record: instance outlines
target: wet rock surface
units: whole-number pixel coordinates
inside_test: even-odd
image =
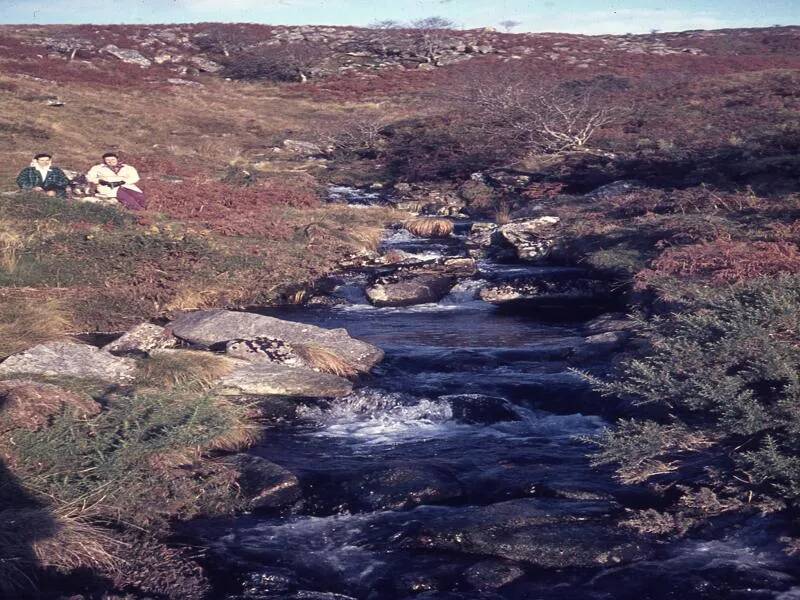
[[[290,504],[299,499],[301,495],[301,491],[298,478],[286,469],[261,457],[245,454],[240,454],[231,458],[229,462],[239,474],[238,483],[243,493],[248,500],[248,508],[253,509],[278,508]]]
[[[464,552],[520,561],[543,568],[588,567],[615,565],[645,558],[651,553],[646,543],[633,539],[614,525],[613,514],[619,510],[610,504],[599,502],[580,502],[553,500],[524,499],[495,504],[487,507],[470,507],[447,516],[438,522],[424,526],[422,530],[405,541],[410,546],[433,550]]]
[[[389,280],[379,281],[367,289],[367,297],[373,305],[380,307],[398,307],[435,302],[443,298],[452,288],[457,281],[453,276],[431,274],[423,274],[395,281]]]

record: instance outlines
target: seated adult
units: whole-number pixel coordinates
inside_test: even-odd
[[[44,193],[48,196],[66,198],[66,192],[70,181],[62,170],[52,165],[52,155],[48,153],[38,153],[34,158],[29,167],[22,169],[17,177],[16,182],[21,190],[30,190]]]
[[[121,163],[118,156],[115,152],[108,152],[102,156],[103,163],[91,167],[85,178],[91,183],[96,185],[96,195],[102,200],[110,200],[114,199],[127,208],[133,210],[142,210],[146,205],[144,193],[135,185],[140,179],[135,167]]]

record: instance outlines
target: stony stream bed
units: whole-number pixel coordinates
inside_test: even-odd
[[[190,523],[184,534],[209,548],[208,562],[222,598],[248,600],[287,598],[327,600],[458,599],[654,599],[800,598],[795,561],[784,555],[775,539],[779,525],[766,517],[722,524],[681,542],[664,543],[618,526],[627,508],[649,507],[652,497],[615,483],[609,471],[591,467],[579,436],[595,434],[610,423],[603,401],[571,368],[575,367],[602,372],[609,366],[607,355],[572,361],[568,349],[586,334],[583,321],[540,319],[534,311],[501,311],[477,297],[481,286],[527,273],[560,269],[483,261],[474,276],[460,281],[441,302],[401,308],[374,308],[364,298],[365,273],[347,274],[331,294],[344,302],[333,306],[265,310],[265,314],[329,328],[344,327],[351,335],[384,349],[386,359],[345,398],[328,401],[304,401],[269,425],[262,443],[249,451],[296,473],[302,486],[302,499],[283,509]],[[383,251],[402,250],[426,258],[464,255],[463,238],[442,243],[398,233],[385,240]]]

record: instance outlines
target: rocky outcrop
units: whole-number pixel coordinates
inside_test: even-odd
[[[247,454],[241,454],[231,457],[228,461],[238,473],[238,483],[243,494],[247,499],[248,509],[257,509],[278,508],[291,504],[300,498],[301,492],[300,483],[297,477],[286,469],[261,457]]]
[[[291,367],[273,363],[253,363],[235,370],[220,380],[216,388],[220,394],[236,396],[248,395],[255,396],[335,397],[347,396],[352,390],[352,385],[348,380],[338,376],[305,368]]]
[[[0,365],[0,376],[6,376],[10,374],[30,374],[91,379],[98,379],[104,381],[122,383],[133,379],[136,366],[135,360],[115,356],[108,352],[89,345],[68,341],[54,341],[35,346],[21,353],[10,356]]]
[[[144,68],[150,67],[152,63],[151,59],[146,58],[142,53],[137,50],[131,49],[123,49],[111,44],[102,48],[102,51],[112,55],[123,62],[130,64],[134,64]]]
[[[516,221],[500,226],[492,236],[492,253],[498,258],[508,260],[517,260],[531,262],[540,261],[547,257],[556,242],[557,228],[560,221],[559,217],[549,216],[543,216],[538,218]]]
[[[66,409],[82,419],[99,414],[102,406],[89,396],[66,390],[54,385],[27,380],[0,381],[0,431],[21,428],[29,430],[37,430],[47,425],[52,417]]]
[[[194,56],[189,58],[188,62],[198,69],[200,72],[215,73],[220,72],[223,68],[223,66],[216,62],[207,58],[200,56]]]
[[[122,355],[126,354],[144,355],[154,350],[174,347],[178,342],[168,329],[149,323],[143,323],[136,326],[117,339],[104,346],[102,350],[116,354]]]
[[[170,324],[170,328],[175,336],[192,343],[209,347],[226,344],[232,340],[254,340],[265,338],[282,341],[290,345],[313,346],[327,350],[344,360],[357,371],[367,372],[384,357],[382,350],[369,344],[350,337],[345,329],[326,329],[306,324],[292,322],[258,314],[223,310],[210,310],[187,313],[179,317]]]

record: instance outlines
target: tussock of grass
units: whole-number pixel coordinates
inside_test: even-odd
[[[434,238],[447,237],[452,234],[454,227],[451,220],[439,218],[423,218],[425,217],[408,220],[402,226],[411,233],[419,237]]]
[[[137,386],[156,389],[173,389],[177,388],[201,390],[210,388],[215,382],[235,369],[238,364],[229,358],[205,352],[188,350],[164,350],[153,353],[148,359],[143,360],[140,364],[136,380]]]
[[[80,568],[87,568],[107,573],[117,572],[121,565],[114,553],[119,544],[108,533],[84,520],[79,514],[66,511],[62,514],[55,514],[44,508],[18,508],[0,511],[0,594],[6,598],[20,597],[24,590],[35,587],[33,574],[37,568],[48,567],[64,573]]]
[[[371,251],[377,251],[384,234],[384,228],[363,226],[355,228],[350,233],[350,237],[356,247],[360,249]]]
[[[307,363],[313,368],[323,372],[333,374],[342,377],[354,377],[358,374],[358,370],[347,361],[328,349],[314,345],[301,345],[297,346],[293,346],[294,351]]]
[[[10,274],[16,270],[19,261],[20,255],[25,246],[24,237],[14,229],[12,224],[4,220],[0,219],[0,269]]]
[[[57,339],[63,336],[70,327],[71,322],[66,310],[58,300],[49,300],[34,303],[20,299],[0,299],[0,359],[21,351],[37,344]]]

